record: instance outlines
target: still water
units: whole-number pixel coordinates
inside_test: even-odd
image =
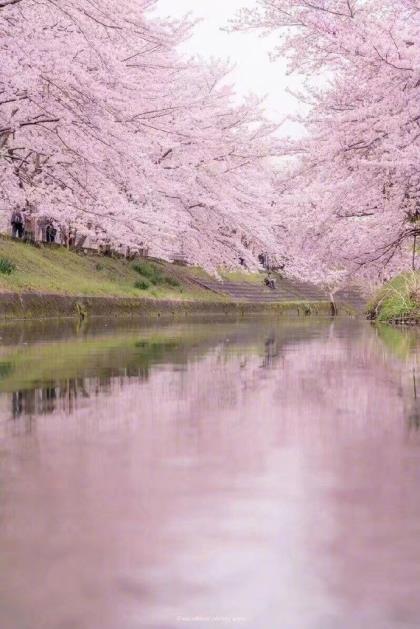
[[[180,627],[243,627],[255,629],[383,629],[420,627],[420,383],[417,379],[418,333],[373,327],[364,322],[307,320],[299,322],[196,323],[188,325],[143,327],[132,323],[120,328],[104,323],[78,328],[71,322],[0,327],[0,626],[4,629],[168,629]]]

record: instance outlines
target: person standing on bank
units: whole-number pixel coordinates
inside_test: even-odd
[[[24,218],[23,223],[24,221],[23,237],[24,241],[30,243],[34,243],[36,234],[36,219],[32,212],[32,206],[27,203],[26,207],[24,209]]]
[[[46,242],[50,244],[54,243],[55,241],[57,231],[54,226],[52,222],[51,221],[47,224],[46,229]]]
[[[16,207],[13,212],[11,219],[12,233],[12,237],[21,239],[23,237],[24,227],[22,212]]]

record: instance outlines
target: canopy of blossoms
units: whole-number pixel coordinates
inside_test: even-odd
[[[302,75],[303,90],[298,96],[306,113],[296,118],[304,125],[306,133],[301,139],[284,141],[282,151],[288,163],[276,176],[278,195],[275,210],[289,242],[289,253],[298,273],[307,272],[315,278],[341,276],[351,272],[365,273],[371,277],[382,276],[410,266],[420,213],[420,8],[418,0],[259,0],[253,10],[244,10],[234,25],[238,29],[257,29],[265,33],[279,33],[278,45],[272,54],[288,58],[290,71]]]
[[[176,52],[176,46],[190,35],[191,23],[151,20],[147,13],[155,4],[154,0],[39,0],[0,0],[0,205],[6,217],[13,206],[29,203],[39,212],[55,219],[64,233],[70,229],[93,234],[96,240],[135,246],[146,242],[154,255],[167,257],[182,248],[190,261],[214,267],[237,262],[241,256],[252,265],[261,250],[276,251],[276,240],[267,224],[266,211],[274,197],[270,160],[275,151],[272,135],[275,127],[264,119],[258,99],[250,97],[237,107],[232,104],[232,89],[225,84],[229,66],[221,62],[183,61]]]
[[[302,92],[296,95],[304,105],[298,118],[306,130],[301,138],[278,138],[275,126],[264,118],[261,102],[253,96],[236,105],[227,78],[230,68],[225,62],[181,58],[176,47],[191,34],[191,22],[150,18],[156,0],[0,0],[0,210],[5,222],[13,207],[29,203],[39,213],[54,218],[64,235],[71,229],[117,246],[149,246],[151,254],[165,258],[182,249],[188,260],[209,267],[237,264],[242,257],[251,268],[263,250],[285,263],[287,274],[333,284],[355,273],[374,279],[411,266],[420,229],[419,176],[420,132],[420,12],[418,0],[256,0],[255,8],[242,11],[233,28],[279,34],[278,45],[272,54],[288,59],[290,71],[302,74]]]

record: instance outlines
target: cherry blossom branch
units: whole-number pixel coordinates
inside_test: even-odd
[[[0,0],[0,9],[11,5],[16,4],[22,1],[23,0]]]

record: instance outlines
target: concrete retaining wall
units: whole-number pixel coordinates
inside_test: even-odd
[[[218,316],[240,317],[248,315],[295,316],[305,316],[312,315],[329,316],[332,308],[328,302],[294,303],[259,303],[180,301],[163,301],[129,298],[70,296],[54,294],[28,293],[19,294],[11,293],[0,293],[0,319],[37,319],[57,317],[71,317],[80,318],[101,316],[102,317],[136,317],[153,319],[162,317],[169,318],[183,318],[187,316]]]

